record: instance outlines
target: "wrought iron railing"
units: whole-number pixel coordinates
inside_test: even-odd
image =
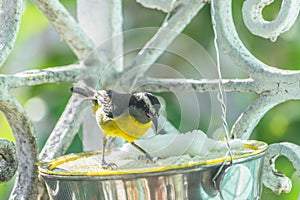
[[[138,0],[141,4],[147,7],[158,9],[168,13],[166,19],[163,24],[135,58],[132,63],[127,66],[122,66],[122,61],[113,64],[113,70],[110,76],[101,80],[104,85],[109,84],[136,66],[143,65],[138,74],[126,79],[133,82],[137,81],[164,52],[164,51],[191,21],[204,6],[213,6],[215,23],[218,43],[222,50],[229,55],[236,65],[248,72],[250,78],[244,79],[222,79],[222,86],[225,91],[254,92],[259,96],[240,116],[234,124],[230,132],[233,138],[248,139],[253,130],[260,120],[271,108],[285,101],[300,99],[300,71],[282,70],[265,64],[254,56],[243,44],[238,35],[233,21],[232,10],[232,2],[228,0],[217,0],[213,1],[197,0],[166,1],[154,0]],[[4,140],[0,141],[1,151],[0,176],[2,181],[7,181],[13,176],[17,165],[18,173],[14,188],[11,194],[11,199],[36,199],[41,192],[37,186],[39,181],[36,163],[38,159],[48,160],[64,154],[78,130],[81,123],[86,109],[77,96],[72,96],[43,149],[40,154],[37,149],[36,130],[18,101],[10,94],[9,89],[58,82],[76,82],[89,79],[93,81],[97,81],[96,73],[103,70],[106,65],[113,60],[114,54],[122,48],[123,39],[118,36],[118,40],[112,40],[110,45],[117,48],[97,52],[96,58],[101,64],[98,68],[82,65],[82,63],[49,68],[41,70],[26,71],[10,75],[6,74],[0,74],[0,109],[5,115],[13,131],[16,140],[17,160],[13,144]],[[78,0],[78,15],[78,21],[76,21],[58,0],[32,0],[50,21],[60,36],[70,47],[81,63],[84,61],[101,41],[85,23],[87,19],[83,9],[90,9],[90,16],[99,17],[103,14],[101,10],[93,10],[88,1]],[[298,16],[300,5],[299,1],[285,0],[282,4],[277,18],[272,21],[265,21],[262,15],[262,9],[273,1],[262,0],[246,0],[243,6],[243,15],[246,26],[254,34],[275,41],[280,34],[290,29]],[[280,143],[270,145],[265,160],[263,183],[277,193],[284,191],[288,192],[291,188],[291,181],[284,175],[275,171],[274,161],[280,155],[285,155],[292,163],[298,172],[300,168],[300,147],[291,143]],[[0,0],[0,66],[6,60],[15,43],[22,16],[23,0]],[[146,79],[145,82],[157,83],[150,86],[145,84],[144,89],[160,92],[167,91],[167,88],[179,88],[186,91],[191,90],[198,92],[218,91],[218,80],[168,79]],[[98,32],[104,32],[110,37],[115,37],[122,32],[122,0],[115,0],[103,2],[94,0],[93,3],[106,9],[107,27]],[[167,128],[173,128],[169,123]],[[157,48],[147,48],[153,46]]]

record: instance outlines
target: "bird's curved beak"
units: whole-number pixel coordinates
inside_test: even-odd
[[[155,132],[156,134],[158,130],[158,116],[159,118],[158,114],[154,114],[156,115],[151,115],[151,120],[153,124],[152,125]]]

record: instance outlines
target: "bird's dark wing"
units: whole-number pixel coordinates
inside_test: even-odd
[[[113,91],[112,94],[112,99],[113,113],[114,117],[120,116],[122,114],[126,112],[126,110],[128,110],[130,98],[131,98],[132,94],[126,93],[120,93]]]

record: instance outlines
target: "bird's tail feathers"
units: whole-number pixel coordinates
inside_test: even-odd
[[[73,86],[71,89],[72,92],[75,93],[80,94],[84,96],[89,98],[94,96],[95,92],[95,90],[87,86]]]

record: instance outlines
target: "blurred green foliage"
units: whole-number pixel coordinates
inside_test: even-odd
[[[29,69],[50,67],[70,64],[77,62],[76,58],[69,48],[59,37],[55,32],[47,20],[35,6],[29,1],[27,1],[19,34],[16,45],[8,60],[1,69],[0,73],[12,73]],[[299,30],[300,22],[298,19],[290,31],[280,36],[275,43],[269,41],[252,35],[243,24],[241,11],[242,1],[234,1],[233,11],[236,28],[242,40],[247,47],[257,58],[270,65],[285,69],[300,70],[300,47]],[[38,135],[39,146],[41,149],[63,110],[71,94],[69,93],[70,84],[50,84],[33,87],[16,89],[12,91],[13,95],[26,107],[26,103],[33,97],[37,97],[43,101],[47,106],[41,120],[34,122]],[[292,142],[300,145],[300,116],[299,111],[300,105],[300,101],[291,101],[280,105],[268,112],[255,129],[251,139],[261,140],[271,144],[286,141]],[[124,29],[127,30],[140,27],[159,27],[163,21],[165,15],[161,12],[144,8],[134,1],[124,0]],[[212,45],[213,33],[211,26],[209,6],[205,6],[191,23],[183,32],[198,42],[213,55]],[[299,196],[300,180],[290,162],[284,158],[280,158],[277,162],[278,170],[283,172],[293,179],[293,190],[288,194],[276,195],[268,189],[264,188],[262,200],[296,200]],[[242,111],[257,96],[253,94],[237,94],[233,93],[228,95],[228,120],[231,125]],[[167,112],[173,114],[168,117],[177,127],[180,120],[180,109],[178,109],[178,103],[171,94],[162,94],[162,96],[168,99]],[[242,77],[247,77],[246,73],[241,70],[237,73],[232,73],[231,67],[234,67],[234,63],[230,63],[224,54],[223,62],[227,62],[224,66],[224,76],[237,78]],[[1,128],[0,137],[7,138],[14,141],[11,130],[2,113],[0,113],[0,126]],[[270,20],[275,18],[280,8],[281,1],[277,1],[266,8],[263,13],[266,19]],[[1,199],[7,199],[13,184],[13,180],[8,183],[0,185],[0,195]],[[80,139],[77,135],[69,151],[70,152],[78,152],[82,150]],[[74,14],[75,12],[75,0],[69,1],[65,0],[61,2]],[[206,130],[210,118],[209,113],[199,125],[199,129]]]

